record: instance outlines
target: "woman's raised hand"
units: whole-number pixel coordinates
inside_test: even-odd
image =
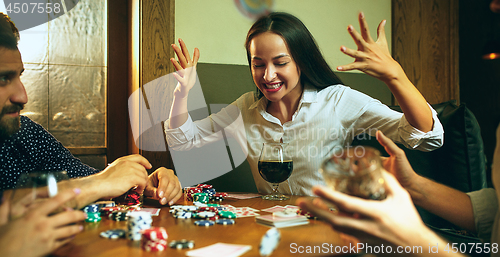
[[[199,50],[195,47],[194,51],[192,60],[183,39],[179,39],[179,46],[172,44],[172,47],[176,54],[178,61],[173,58],[170,59],[174,66],[177,72],[173,74],[174,76],[179,82],[174,91],[174,95],[183,98],[187,97],[189,91],[194,85],[196,81],[196,67],[199,57]]]
[[[379,25],[377,31],[377,41],[374,41],[370,35],[364,14],[361,12],[358,17],[360,25],[361,34],[356,31],[352,25],[348,25],[348,31],[357,45],[358,49],[356,50],[341,46],[340,50],[347,55],[355,58],[355,61],[346,65],[338,66],[336,70],[343,71],[347,71],[357,69],[386,83],[403,75],[405,76],[402,67],[392,57],[389,51],[385,33],[385,28],[386,20],[383,20]]]

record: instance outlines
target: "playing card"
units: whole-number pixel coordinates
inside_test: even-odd
[[[160,209],[158,208],[140,208],[142,209],[134,210],[133,211],[133,212],[137,211],[146,212],[150,213],[152,216],[158,216],[160,212]]]
[[[272,212],[284,211],[286,207],[277,205],[276,206],[264,209],[261,211]]]
[[[250,245],[241,245],[221,243],[217,243],[212,245],[194,250],[186,252],[186,256],[197,257],[235,257],[240,256],[252,248]]]

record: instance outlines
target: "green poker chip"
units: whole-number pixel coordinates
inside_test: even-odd
[[[236,214],[230,211],[219,211],[218,215],[221,217],[226,218],[235,219],[237,217]]]

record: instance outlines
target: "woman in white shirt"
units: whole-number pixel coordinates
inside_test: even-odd
[[[271,185],[260,177],[257,164],[263,142],[288,142],[293,154],[294,169],[289,179],[280,184],[279,191],[286,194],[311,195],[311,186],[323,183],[318,171],[321,162],[339,148],[348,147],[355,136],[364,132],[374,136],[377,130],[381,130],[390,138],[408,147],[428,151],[438,148],[443,144],[443,130],[436,113],[427,103],[425,99],[409,80],[401,67],[390,55],[385,37],[385,20],[378,26],[378,40],[374,41],[370,36],[363,13],[359,14],[361,35],[350,25],[347,29],[358,46],[357,50],[341,47],[341,51],[355,59],[354,63],[336,67],[340,72],[357,69],[386,83],[400,105],[404,113],[393,111],[377,100],[343,85],[325,61],[311,34],[299,19],[287,13],[272,13],[257,20],[248,32],[245,45],[253,80],[258,89],[256,94],[250,92],[243,95],[229,106],[204,119],[193,122],[187,111],[187,97],[196,80],[195,69],[199,56],[199,51],[196,47],[192,59],[189,54],[183,41],[179,39],[180,47],[172,45],[179,61],[171,60],[179,74],[174,74],[179,81],[175,90],[170,116],[165,131],[169,147],[174,150],[187,150],[193,147],[199,147],[219,139],[213,133],[220,128],[239,142],[247,156],[257,188],[261,194],[273,191]]]

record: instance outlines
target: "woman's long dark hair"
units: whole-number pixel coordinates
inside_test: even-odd
[[[281,36],[284,40],[293,59],[301,71],[301,76],[300,80],[303,85],[306,83],[312,85],[320,90],[334,84],[342,84],[341,80],[336,76],[323,57],[312,35],[302,22],[296,17],[290,14],[281,12],[274,12],[260,18],[253,24],[248,33],[245,44],[247,54],[248,62],[251,68],[250,44],[252,39],[259,34],[266,32],[271,32]],[[259,98],[264,95],[257,89]]]

